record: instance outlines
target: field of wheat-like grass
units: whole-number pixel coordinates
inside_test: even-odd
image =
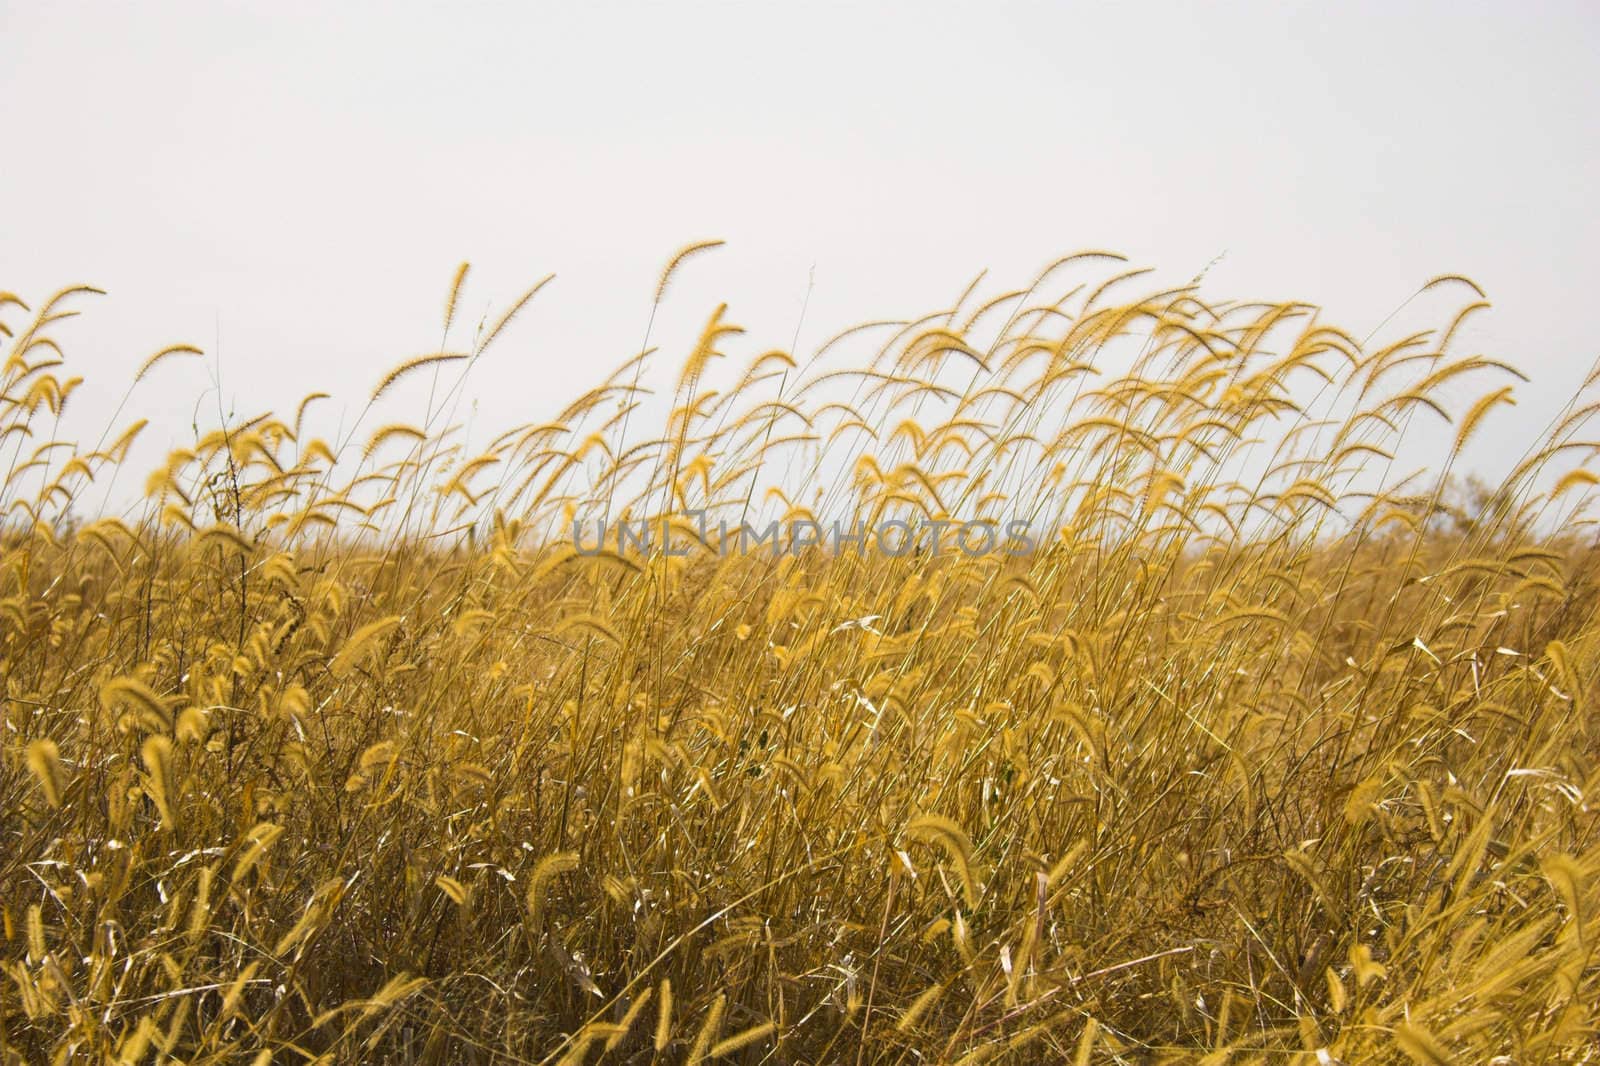
[[[122,476],[144,422],[113,425],[91,450],[59,429],[74,388],[69,319],[101,297],[80,287],[40,300],[0,293],[4,537],[0,568],[0,1061],[8,1063],[904,1063],[1595,1062],[1600,1039],[1600,555],[1591,523],[1594,397],[1580,393],[1501,482],[1461,493],[1462,454],[1524,377],[1491,356],[1459,350],[1462,321],[1488,307],[1470,280],[1442,276],[1423,295],[1451,308],[1427,333],[1358,339],[1301,303],[1213,303],[1192,287],[1155,291],[1113,255],[1065,258],[1025,288],[843,333],[803,358],[781,349],[733,359],[734,312],[719,307],[686,357],[644,351],[548,423],[516,426],[470,452],[454,416],[480,359],[541,288],[479,324],[458,321],[466,267],[447,291],[442,343],[379,380],[354,431],[314,435],[315,393],[295,411],[220,418],[155,468]],[[142,366],[125,405],[165,379],[198,350],[178,345]],[[711,242],[672,259],[654,296],[661,304]],[[624,518],[666,531],[648,547],[617,533]],[[1439,461],[1409,468],[1418,434],[1442,442]],[[1032,531],[970,547],[982,521]],[[807,546],[796,530],[848,531]],[[647,396],[654,365],[680,367]]]

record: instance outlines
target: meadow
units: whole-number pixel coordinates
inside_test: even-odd
[[[714,308],[689,352],[641,351],[549,422],[515,426],[469,450],[457,415],[484,357],[545,284],[480,322],[462,320],[465,265],[445,290],[440,337],[377,381],[355,430],[319,437],[315,392],[293,411],[221,417],[132,483],[132,505],[98,506],[140,439],[139,396],[203,353],[179,344],[140,366],[118,422],[92,448],[60,431],[74,389],[71,318],[108,298],[81,286],[46,297],[0,294],[0,441],[8,467],[0,587],[0,908],[0,1061],[8,1063],[1516,1063],[1600,1062],[1599,555],[1593,523],[1596,394],[1587,386],[1495,484],[1469,481],[1461,455],[1527,379],[1518,368],[1462,347],[1463,322],[1493,312],[1470,279],[1437,277],[1420,299],[1446,309],[1432,329],[1402,336],[1354,337],[1305,302],[1217,302],[1195,285],[1164,289],[1108,252],[1064,258],[1020,289],[961,298],[917,320],[863,323],[804,355],[776,347],[734,359],[736,309]],[[956,523],[904,553],[876,542],[729,551],[724,523]],[[573,544],[574,522],[665,521],[683,552]],[[1026,551],[958,551],[959,523],[1023,519],[1049,532]],[[674,256],[638,311],[662,306],[711,241]],[[1439,462],[1409,463],[1421,433],[1443,440]]]

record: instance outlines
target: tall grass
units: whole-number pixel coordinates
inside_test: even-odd
[[[1521,374],[1455,348],[1462,320],[1485,306],[1468,280],[1438,278],[1426,295],[1463,302],[1434,332],[1368,343],[1324,322],[1311,305],[1207,303],[1193,287],[1145,292],[1113,255],[1065,258],[1022,290],[840,335],[810,358],[769,350],[730,370],[731,311],[717,308],[675,378],[671,405],[651,406],[640,355],[549,423],[514,427],[472,455],[453,419],[476,362],[540,288],[464,339],[456,318],[466,267],[450,287],[441,344],[389,371],[346,439],[316,439],[306,410],[223,420],[148,475],[143,503],[115,518],[96,507],[143,424],[112,428],[92,451],[54,439],[77,380],[56,341],[92,289],[67,289],[37,306],[0,296],[9,354],[0,378],[7,526],[0,576],[0,663],[6,701],[0,780],[0,1057],[22,1063],[1125,1062],[1594,1062],[1597,1034],[1597,606],[1590,397],[1580,394],[1504,482],[1464,501],[1451,489],[1462,452]],[[1032,551],[962,552],[957,529],[893,556],[875,542],[780,553],[720,550],[759,516],[832,524],[1028,519],[1049,533]],[[666,519],[686,554],[572,547],[573,521]],[[1445,460],[1414,473],[1405,441],[1448,425]],[[421,418],[385,414],[407,380],[431,382]],[[137,388],[157,386],[182,345],[149,360]]]

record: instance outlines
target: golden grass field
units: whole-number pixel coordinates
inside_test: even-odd
[[[1307,303],[1206,303],[1194,287],[1154,291],[1113,256],[1090,254],[1061,261],[1027,288],[849,332],[813,356],[726,357],[736,313],[718,308],[691,352],[647,357],[681,369],[646,403],[638,358],[547,424],[520,426],[469,452],[453,416],[477,361],[537,291],[480,325],[456,321],[466,267],[448,290],[441,346],[390,371],[354,432],[323,440],[308,428],[315,405],[218,421],[156,467],[122,475],[137,502],[114,517],[97,506],[143,423],[115,424],[93,449],[56,439],[73,388],[70,315],[93,312],[93,290],[0,299],[6,525],[0,595],[5,721],[0,760],[0,1059],[7,1063],[1575,1063],[1600,1061],[1599,555],[1589,511],[1595,397],[1580,393],[1502,483],[1462,493],[1459,455],[1522,375],[1457,341],[1465,317],[1492,313],[1466,278],[1436,278],[1423,297],[1450,306],[1432,331],[1372,341],[1338,330]],[[1033,553],[883,552],[878,545],[739,554],[677,518],[686,553],[572,549],[572,520],[684,514],[833,522],[1029,517],[1050,531]],[[171,381],[182,345],[145,363],[125,404]],[[1406,439],[1442,433],[1444,461],[1413,472]],[[672,259],[654,297],[661,303],[709,243]],[[427,406],[403,419],[396,401],[424,384]]]

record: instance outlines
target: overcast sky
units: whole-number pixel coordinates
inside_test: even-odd
[[[389,365],[437,346],[440,306],[457,262],[475,264],[466,306],[475,315],[553,270],[558,276],[474,380],[480,418],[496,425],[546,416],[636,350],[661,264],[687,240],[721,236],[730,244],[684,273],[658,336],[675,365],[718,300],[762,348],[789,344],[813,264],[816,282],[800,347],[852,322],[944,307],[979,268],[1011,288],[1062,252],[1106,246],[1184,280],[1225,251],[1206,279],[1214,297],[1307,299],[1361,334],[1439,272],[1476,277],[1496,304],[1472,338],[1478,348],[1528,367],[1536,379],[1486,432],[1518,437],[1568,396],[1600,346],[1592,308],[1599,283],[1600,5],[1572,4],[912,4],[108,4],[0,1],[0,286],[35,300],[79,280],[110,291],[60,335],[85,388],[79,416],[105,419],[144,356],[176,340],[220,349],[225,391],[242,415],[328,390],[353,411]],[[205,369],[168,367],[130,405],[182,439]]]

